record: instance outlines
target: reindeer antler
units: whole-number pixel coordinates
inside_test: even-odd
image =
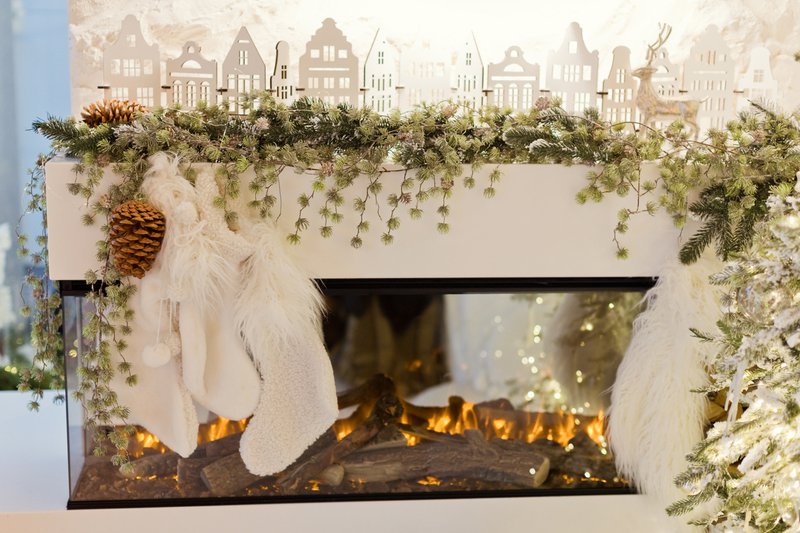
[[[670,25],[663,23],[659,23],[659,34],[657,40],[652,44],[648,44],[648,51],[646,57],[648,66],[651,64],[656,55],[656,53],[663,45],[670,36],[672,29]]]

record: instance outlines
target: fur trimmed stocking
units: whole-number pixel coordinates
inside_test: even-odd
[[[133,371],[139,379],[136,386],[128,386],[124,380],[125,376],[117,372],[112,380],[111,387],[117,394],[120,404],[128,407],[130,414],[127,421],[132,424],[139,424],[158,437],[161,442],[183,457],[190,455],[196,447],[198,426],[197,414],[190,394],[181,378],[181,363],[177,335],[172,326],[172,315],[166,296],[167,279],[161,258],[157,258],[153,267],[142,280],[130,279],[131,283],[137,287],[137,292],[129,299],[129,308],[135,313],[129,324],[133,331],[126,339],[128,346],[124,353],[125,359],[131,363]],[[154,357],[155,350],[160,351],[167,350],[167,358]],[[116,354],[115,364],[121,362],[121,356]]]
[[[163,212],[167,220],[167,232],[161,253],[169,273],[169,298],[179,304],[179,319],[183,361],[183,380],[196,401],[214,413],[232,419],[243,419],[253,414],[260,392],[260,379],[234,323],[233,312],[235,293],[241,282],[241,262],[251,254],[251,249],[243,240],[228,229],[220,210],[213,206],[214,198],[219,194],[212,169],[206,167],[198,173],[195,187],[179,174],[177,161],[164,154],[157,154],[150,159],[152,167],[142,186],[151,203]]]
[[[709,284],[709,276],[720,271],[723,265],[710,250],[693,265],[682,265],[676,258],[664,267],[657,283],[646,295],[646,310],[636,318],[630,344],[619,367],[612,391],[608,433],[619,474],[634,481],[639,489],[665,506],[684,496],[673,484],[673,478],[687,467],[685,457],[702,438],[706,414],[706,400],[703,395],[691,392],[708,384],[707,365],[716,348],[693,337],[689,329],[693,327],[703,331],[713,331],[720,314],[719,292]]]

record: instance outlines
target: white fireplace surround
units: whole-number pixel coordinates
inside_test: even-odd
[[[349,246],[357,221],[346,205],[343,210],[345,218],[328,240],[318,233],[317,202],[305,211],[312,225],[303,235],[301,243],[290,251],[314,278],[530,278],[657,277],[665,260],[677,254],[682,234],[664,212],[652,217],[645,214],[633,218],[623,242],[630,250],[630,259],[618,261],[612,235],[620,208],[635,208],[635,197],[620,198],[612,194],[598,204],[577,205],[575,195],[586,182],[587,167],[550,165],[501,165],[502,176],[495,198],[485,199],[481,192],[488,183],[489,166],[476,173],[476,188],[468,192],[459,186],[451,200],[450,233],[442,236],[436,230],[436,201],[427,203],[422,220],[412,220],[404,213],[393,244],[385,247],[380,241],[382,226],[371,201],[367,211],[372,226],[359,250]],[[434,517],[429,520],[415,520],[417,531],[522,531],[662,532],[682,530],[683,519],[667,519],[662,509],[640,495],[491,498],[475,500],[420,500],[385,502],[250,505],[236,509],[231,525],[247,518],[276,525],[272,531],[320,531],[323,522],[327,531],[350,531],[353,524],[342,517],[358,515],[361,523],[381,524],[381,531],[409,531],[409,526],[398,527],[402,516]],[[102,236],[98,226],[84,227],[79,219],[87,204],[67,191],[67,184],[75,180],[74,160],[55,158],[46,167],[50,269],[52,280],[82,280],[86,271],[96,267],[95,244]],[[313,176],[296,174],[290,170],[281,175],[282,213],[277,224],[289,234],[299,210],[296,199],[301,192],[309,192]],[[208,507],[202,510],[175,508],[172,513],[223,517],[227,508]],[[399,187],[400,173],[388,173],[385,178],[383,197]],[[644,176],[650,180],[658,176],[656,167],[645,167]],[[118,177],[108,170],[99,191]],[[350,189],[347,201],[364,190],[357,184]],[[135,513],[163,513],[163,510],[139,510]],[[385,218],[388,208],[384,203],[380,211]],[[126,513],[121,510],[101,512]]]

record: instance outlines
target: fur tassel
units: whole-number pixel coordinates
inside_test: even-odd
[[[703,331],[713,331],[720,316],[719,293],[709,283],[709,276],[721,270],[723,264],[708,251],[698,262],[689,266],[682,265],[676,260],[665,266],[657,283],[646,295],[646,310],[635,320],[632,339],[617,372],[617,378],[612,389],[608,436],[620,475],[632,480],[640,490],[665,506],[685,496],[673,483],[673,479],[688,466],[685,457],[703,437],[707,401],[702,395],[690,391],[708,384],[707,366],[716,348],[693,337],[689,329],[693,327]]]
[[[334,422],[338,414],[337,400],[331,363],[322,341],[320,325],[321,298],[315,285],[295,264],[286,252],[280,235],[269,222],[261,221],[251,225],[246,230],[248,240],[254,245],[254,254],[245,261],[242,284],[236,300],[235,319],[262,376],[262,386],[259,404],[241,440],[241,455],[249,470],[258,475],[268,475],[285,469]]]

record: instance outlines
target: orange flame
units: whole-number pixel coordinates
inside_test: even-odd
[[[478,430],[488,439],[495,438],[532,442],[538,439],[547,439],[566,447],[575,436],[584,431],[603,451],[608,447],[604,436],[605,414],[601,411],[594,417],[562,411],[552,413],[544,412],[530,412],[515,410],[508,405],[499,407],[486,404],[473,404],[457,397],[452,397],[447,407],[421,407],[404,403],[404,412],[400,419],[401,423],[419,427],[435,432],[455,435],[462,434],[467,430]],[[365,420],[371,410],[361,407],[350,416],[336,421],[334,427],[338,440],[343,439]],[[420,442],[421,438],[415,435],[405,434],[408,445],[413,446]]]
[[[201,424],[198,429],[197,443],[200,444],[220,439],[224,437],[244,431],[249,419],[245,419],[236,421],[227,419],[223,417],[219,417],[212,422]],[[166,446],[154,435],[141,427],[138,427],[129,446],[129,455],[133,458],[137,458],[143,456],[147,450],[153,450],[158,453],[166,453],[171,450]]]
[[[478,430],[488,439],[494,438],[532,442],[538,439],[547,439],[566,447],[577,434],[584,432],[599,446],[603,454],[607,453],[607,443],[604,435],[605,415],[602,410],[594,417],[579,415],[564,411],[551,413],[543,412],[529,412],[466,402],[454,396],[446,407],[419,407],[406,404],[400,423],[421,427],[431,431],[455,435],[462,434],[467,430]],[[212,422],[200,425],[198,432],[198,445],[244,431],[249,419],[233,420],[220,417]],[[154,450],[160,454],[170,451],[156,436],[139,427],[128,451],[132,458],[144,456],[146,450]],[[333,427],[338,440],[343,439],[367,418],[372,407],[363,405],[349,417],[337,420]],[[404,434],[409,446],[417,445],[423,440],[419,436]]]

